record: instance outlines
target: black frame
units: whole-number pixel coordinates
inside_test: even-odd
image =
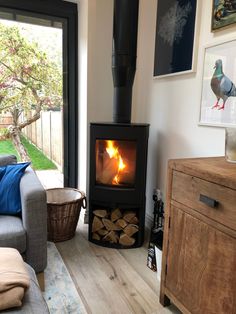
[[[77,4],[59,0],[10,0],[0,0],[0,9],[3,8],[15,10],[30,14],[32,13],[33,16],[37,15],[48,16],[66,20],[66,27],[63,27],[63,38],[67,40],[67,45],[63,44],[64,50],[62,55],[67,57],[63,62],[63,68],[65,65],[68,72],[68,76],[63,70],[64,79],[67,85],[68,94],[66,96],[66,100],[69,99],[64,104],[63,112],[64,142],[64,164],[63,168],[64,178],[64,186],[73,187],[77,187],[78,159],[78,43],[78,17]],[[65,95],[65,89],[64,91],[64,97]]]

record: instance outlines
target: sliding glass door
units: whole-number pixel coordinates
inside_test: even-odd
[[[77,157],[78,153],[77,134],[77,123],[78,119],[77,100],[77,5],[59,0],[49,1],[4,1],[0,0],[0,36],[3,44],[0,50],[0,96],[2,100],[0,104],[0,139],[2,133],[6,133],[20,155],[21,160],[31,159],[36,168],[43,169],[57,168],[63,175],[58,177],[60,185],[77,187]],[[38,149],[42,154],[42,160],[37,163],[32,152],[33,149]],[[57,180],[57,175],[54,171],[54,175],[43,180],[54,184],[52,179]],[[8,130],[13,130],[19,132],[18,140],[14,140],[14,136]],[[2,131],[7,125],[1,125],[2,121],[7,121],[9,127]],[[16,147],[20,144],[24,147]]]

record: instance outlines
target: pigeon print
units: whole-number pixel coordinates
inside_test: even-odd
[[[212,109],[216,108],[219,110],[224,110],[226,101],[230,97],[235,97],[236,95],[236,88],[233,82],[224,74],[223,69],[222,61],[223,60],[219,59],[215,62],[214,70],[215,68],[211,81],[211,88],[216,97],[216,102]],[[220,99],[224,100],[223,101],[223,104],[219,106]]]

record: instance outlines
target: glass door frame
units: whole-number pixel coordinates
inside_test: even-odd
[[[63,166],[64,182],[64,186],[77,188],[78,172],[78,15],[77,4],[60,0],[9,0],[0,0],[0,9],[2,8],[20,11],[29,15],[32,13],[32,17],[38,15],[47,17],[48,16],[66,20],[66,22],[63,28],[63,82],[64,80],[63,89],[64,98],[63,111],[63,124],[64,134],[63,147],[64,162]]]

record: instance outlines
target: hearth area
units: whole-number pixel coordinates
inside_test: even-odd
[[[113,123],[90,123],[90,156],[89,211],[89,240],[97,244],[109,247],[122,248],[131,248],[141,246],[144,238],[146,174],[149,127],[149,124],[135,124],[131,122],[132,87],[134,81],[136,66],[136,56],[139,0],[114,0],[113,39],[112,70],[114,86],[113,111]]]
[[[90,128],[90,165],[89,220],[89,240],[100,245],[120,248],[135,247],[142,246],[144,234],[145,210],[146,165],[147,163],[147,156],[149,125],[145,124],[96,123],[91,123]]]

